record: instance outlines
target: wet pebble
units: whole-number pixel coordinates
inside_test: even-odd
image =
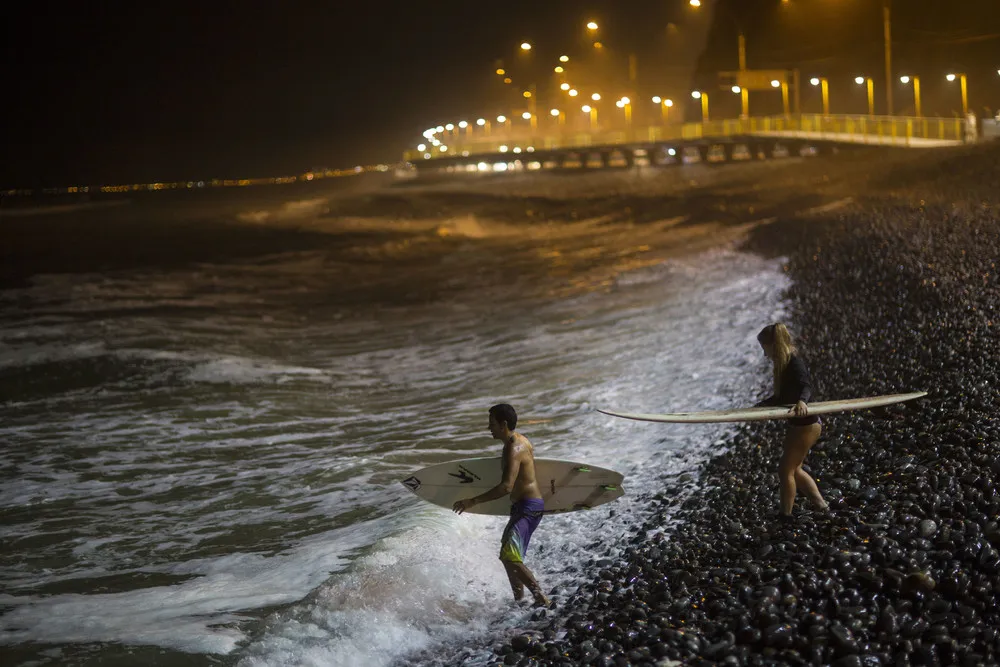
[[[753,233],[747,249],[786,259],[793,334],[798,336],[821,398],[871,395],[926,389],[932,394],[919,402],[824,417],[823,435],[806,462],[832,509],[825,516],[798,505],[792,523],[775,522],[776,471],[783,425],[764,422],[742,424],[717,456],[688,477],[666,478],[646,518],[623,541],[580,569],[588,578],[575,590],[564,590],[561,607],[528,623],[552,633],[543,647],[528,634],[516,633],[496,659],[510,665],[529,659],[542,664],[636,664],[675,661],[679,664],[831,664],[836,666],[994,664],[1000,656],[997,629],[1000,625],[1000,429],[994,421],[1000,402],[1000,313],[1000,282],[996,265],[1000,252],[1000,192],[990,176],[1000,172],[1000,149],[979,146],[913,156],[866,173],[864,201],[827,218],[774,223]],[[869,165],[845,159],[828,167],[845,179]]]

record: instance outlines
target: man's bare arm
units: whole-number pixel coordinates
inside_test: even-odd
[[[454,504],[453,510],[460,514],[475,505],[494,500],[510,494],[513,489],[520,467],[520,461],[514,452],[514,446],[510,444],[505,444],[503,452],[503,473],[501,481],[497,486],[479,495]]]
[[[473,499],[476,504],[487,502],[500,498],[511,493],[519,471],[520,462],[514,451],[514,447],[511,443],[504,446],[503,457],[503,475],[500,483],[492,489],[481,494]]]

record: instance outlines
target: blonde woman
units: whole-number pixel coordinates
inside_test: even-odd
[[[787,328],[780,322],[766,327],[758,334],[757,339],[766,355],[773,363],[774,394],[757,405],[792,405],[788,429],[784,440],[782,457],[779,469],[780,497],[780,518],[788,521],[791,517],[797,491],[802,491],[819,510],[827,510],[828,506],[812,477],[801,468],[807,455],[820,436],[821,426],[819,418],[808,413],[807,403],[811,396],[811,384],[808,370],[796,351]]]

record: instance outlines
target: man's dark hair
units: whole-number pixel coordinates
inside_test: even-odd
[[[490,407],[489,412],[499,424],[501,422],[506,422],[508,430],[514,431],[517,423],[517,416],[516,412],[512,406],[508,404],[498,404]]]

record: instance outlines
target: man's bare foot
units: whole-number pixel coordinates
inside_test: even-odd
[[[551,601],[543,594],[539,594],[535,596],[534,607],[539,608],[545,608],[547,609],[552,607]]]

